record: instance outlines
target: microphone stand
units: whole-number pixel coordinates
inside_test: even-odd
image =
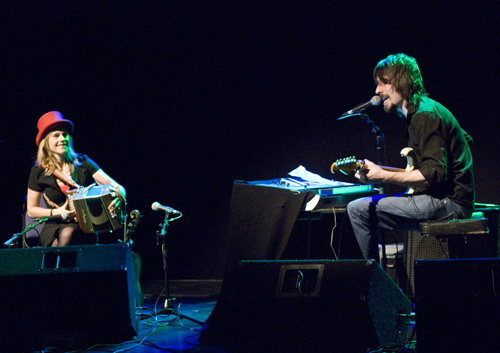
[[[166,212],[164,222],[160,226],[162,227],[160,232],[156,235],[162,238],[162,256],[163,260],[164,282],[164,287],[166,295],[166,299],[163,305],[163,310],[169,310],[173,309],[173,302],[175,298],[171,299],[169,292],[169,280],[168,269],[167,252],[166,239],[167,229],[169,226],[168,214]]]
[[[361,117],[365,120],[367,124],[371,124],[371,128],[372,132],[376,135],[376,145],[377,153],[378,165],[382,165],[381,159],[383,158],[381,156],[382,144],[384,149],[384,155],[386,156],[385,152],[386,150],[385,140],[385,136],[381,128],[372,121],[366,113],[360,113]],[[382,245],[382,251],[381,264],[384,271],[387,272],[387,256],[385,242],[385,234],[383,228],[380,232],[381,237],[380,242]],[[380,182],[378,185],[379,190],[379,194],[384,194],[384,189]],[[387,164],[387,161],[384,163]]]
[[[376,134],[377,152],[377,164],[382,166],[382,160],[381,162],[382,157],[381,152],[383,145],[385,160],[386,158],[385,164],[387,164],[386,150],[385,141],[385,136],[381,128],[374,123],[369,117],[368,115],[362,112],[359,112],[351,114],[344,114],[336,120],[341,120],[350,117],[354,116],[358,116],[362,118],[366,123],[371,125],[372,133]],[[383,194],[383,188],[379,182],[379,188],[380,194]]]
[[[25,234],[32,229],[37,227],[40,224],[45,222],[45,220],[43,219],[39,219],[38,222],[25,228],[21,233],[17,233],[12,236],[14,237],[12,237],[4,243],[5,246],[10,247],[12,243],[20,237],[21,237]]]
[[[336,120],[346,119],[345,118],[353,116],[360,116],[366,123],[371,125],[372,134],[373,133],[376,135],[377,151],[377,164],[382,165],[381,158],[382,160],[382,155],[381,151],[383,146],[384,150],[384,154],[386,157],[385,150],[386,152],[385,143],[385,136],[380,127],[375,124],[369,117],[368,115],[363,112],[359,112],[351,114],[345,114]],[[383,230],[381,230],[380,235],[381,236],[380,243],[382,243],[382,258],[380,259],[383,270],[386,271],[387,267],[387,257],[385,243],[385,235]],[[384,194],[384,190],[381,184],[382,183],[378,183],[379,194]]]
[[[369,117],[369,116],[364,113],[360,113],[361,117],[364,119],[367,124],[371,124],[371,128],[372,132],[376,135],[377,153],[378,165],[382,165],[382,160],[381,154],[382,146],[383,144],[384,152],[384,156],[386,156],[385,152],[386,148],[385,141],[385,136],[381,128],[374,123]],[[379,190],[381,190],[380,194],[383,194],[383,187],[379,184],[380,185]],[[387,160],[383,163],[387,164]]]
[[[176,299],[170,297],[169,286],[168,262],[167,257],[168,252],[167,251],[166,236],[169,225],[169,217],[170,213],[165,212],[165,217],[164,221],[161,225],[161,231],[157,232],[157,237],[162,237],[162,255],[163,259],[164,281],[164,289],[166,298],[163,305],[161,311],[160,309],[159,314],[169,314],[175,313],[174,302]],[[187,319],[201,325],[205,323],[182,314],[177,311],[177,316],[180,318]],[[174,220],[181,217],[180,216],[173,219]],[[159,240],[157,243],[159,244]]]

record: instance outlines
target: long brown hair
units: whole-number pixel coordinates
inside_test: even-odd
[[[52,135],[56,129],[49,132],[40,142],[37,153],[37,159],[34,165],[43,166],[45,169],[45,175],[51,175],[57,167],[56,166],[54,154],[50,148],[49,143],[49,139]],[[69,136],[68,150],[64,157],[65,161],[70,164],[71,172],[73,172],[75,168],[80,165],[80,163],[77,158],[78,154],[74,151],[73,146],[73,140],[72,136]]]
[[[373,78],[377,84],[377,80],[385,84],[392,84],[397,92],[410,103],[415,104],[423,97],[428,95],[423,85],[423,79],[419,68],[415,59],[404,54],[400,53],[400,54],[389,55],[388,57],[380,61],[376,66],[373,72]]]

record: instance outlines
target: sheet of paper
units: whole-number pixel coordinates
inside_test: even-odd
[[[300,178],[306,181],[331,186],[336,186],[340,183],[339,182],[321,177],[320,175],[307,171],[305,167],[301,165],[287,174],[291,175],[289,176]]]

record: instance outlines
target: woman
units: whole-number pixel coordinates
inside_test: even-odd
[[[40,235],[40,245],[45,247],[52,246],[66,246],[74,244],[83,233],[75,220],[76,212],[70,210],[66,192],[72,187],[62,179],[72,181],[81,186],[87,186],[95,182],[100,185],[112,184],[111,190],[122,197],[116,198],[109,206],[110,214],[115,217],[121,202],[125,202],[126,191],[101,169],[89,158],[85,155],[75,153],[72,145],[73,125],[71,121],[64,119],[61,113],[56,111],[52,111],[43,115],[38,122],[38,134],[36,138],[38,149],[36,162],[31,171],[28,183],[27,200],[27,211],[29,216],[33,218],[41,218],[66,214],[68,219],[53,220],[45,222],[43,229]],[[41,198],[44,197],[48,208],[39,207]]]

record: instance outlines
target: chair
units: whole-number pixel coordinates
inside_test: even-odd
[[[39,246],[40,234],[45,223],[41,223],[34,228],[25,233],[23,236],[18,239],[18,247],[23,248],[28,248],[35,247]],[[22,229],[23,231],[29,226],[38,222],[38,220],[29,216],[27,212],[27,200],[25,196],[23,204],[22,221]],[[48,208],[45,199],[42,194],[40,201],[40,207],[44,208]]]

